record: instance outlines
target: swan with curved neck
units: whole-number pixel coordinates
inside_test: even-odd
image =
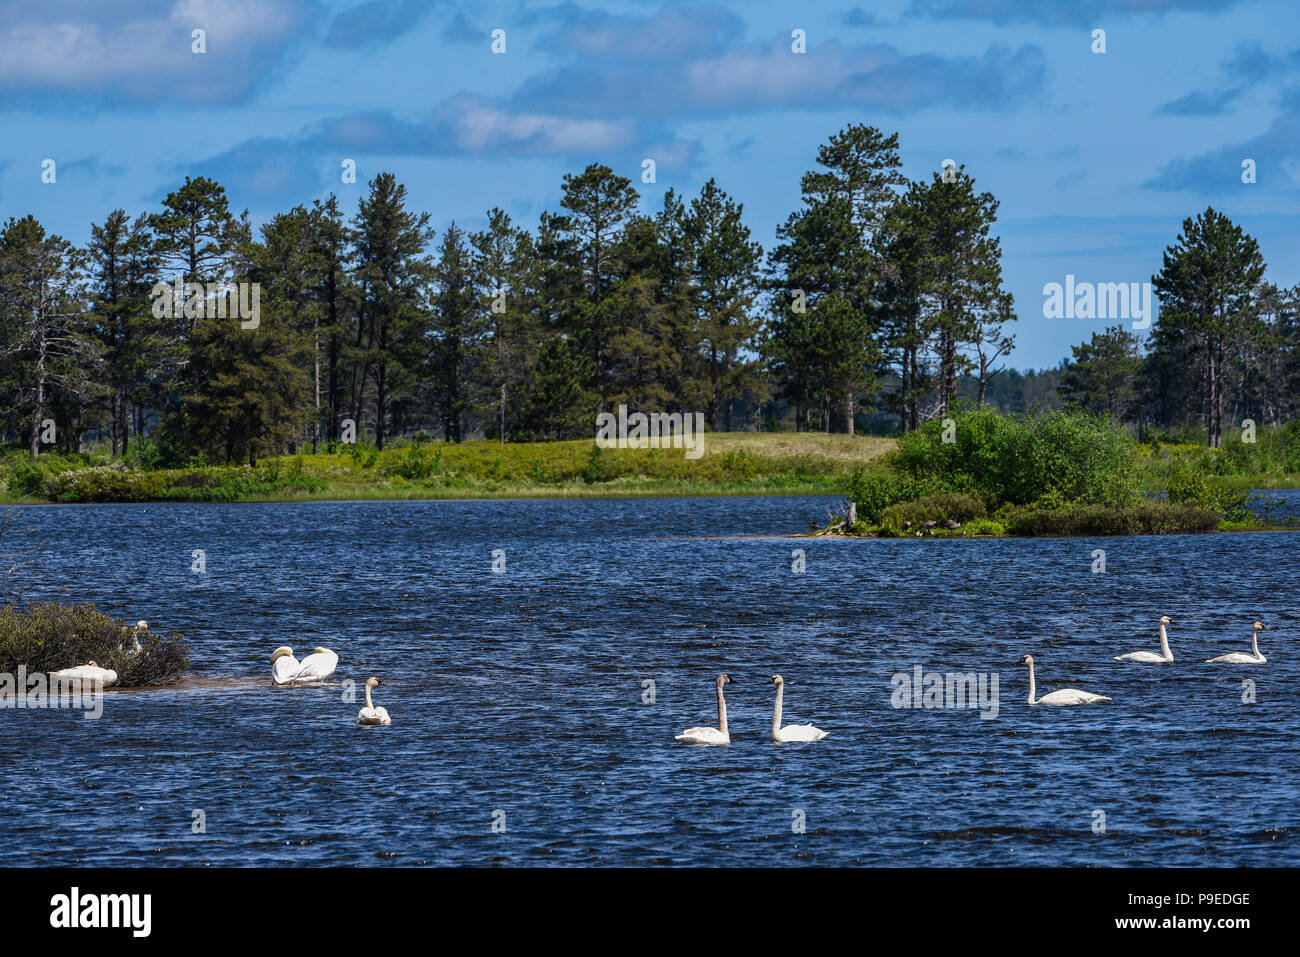
[[[770,735],[771,740],[778,743],[816,741],[827,737],[828,733],[809,724],[781,727],[783,708],[783,679],[781,675],[774,675],[770,682],[776,685],[776,697]]]
[[[716,688],[719,728],[714,728],[705,726],[688,728],[680,734],[675,736],[675,740],[692,744],[718,745],[729,744],[730,740],[723,687],[732,681],[726,673],[719,675],[715,682]]]
[[[301,664],[294,656],[292,650],[289,646],[283,646],[276,648],[270,659],[272,667],[273,679],[273,684],[278,686],[291,684],[301,668]]]
[[[377,677],[370,677],[365,685],[366,706],[360,709],[357,721],[358,725],[378,726],[387,726],[391,724],[390,716],[384,707],[374,707],[371,695],[371,689],[382,683]]]
[[[1268,660],[1259,651],[1257,641],[1258,632],[1267,628],[1262,622],[1257,621],[1253,623],[1252,634],[1252,654],[1234,653],[1207,660],[1207,663],[1231,663],[1254,664],[1264,663]]]
[[[1114,657],[1113,660],[1120,661],[1130,661],[1148,663],[1168,663],[1174,660],[1172,653],[1169,647],[1166,626],[1173,624],[1169,616],[1162,616],[1159,622],[1159,633],[1161,648],[1160,654],[1143,651],[1126,654]]]
[[[1077,689],[1063,689],[1052,692],[1040,698],[1035,698],[1035,683],[1034,660],[1032,656],[1026,655],[1020,661],[1029,665],[1029,682],[1028,705],[1033,706],[1041,705],[1058,706],[1073,705],[1113,701],[1110,697],[1087,692]]]

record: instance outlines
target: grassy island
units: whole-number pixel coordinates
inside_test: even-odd
[[[1215,464],[1236,459],[1251,468],[1251,453],[1231,449],[1206,457],[1183,448],[1166,449],[1137,443],[1123,428],[1105,417],[1062,411],[1016,417],[981,408],[967,411],[945,421],[932,421],[903,437],[881,462],[886,471],[857,471],[851,479],[845,511],[812,533],[883,537],[920,536],[1087,536],[1195,533],[1292,527],[1259,518],[1258,495],[1215,474]],[[1278,474],[1273,487],[1292,481],[1293,476]]]

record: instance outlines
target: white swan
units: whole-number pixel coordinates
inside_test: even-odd
[[[332,674],[336,669],[338,662],[338,655],[329,649],[321,647],[316,647],[311,655],[304,657],[300,664],[300,669],[294,679],[294,683],[303,683],[320,681]]]
[[[140,635],[143,631],[147,633],[148,625],[145,620],[139,620],[136,625],[132,633],[132,646],[127,653],[133,656],[138,655],[142,650]]]
[[[1262,622],[1258,621],[1253,623],[1252,638],[1252,654],[1240,653],[1233,653],[1206,660],[1206,663],[1231,663],[1254,664],[1264,663],[1268,660],[1259,652],[1257,641],[1258,632],[1266,627]]]
[[[301,663],[293,656],[292,649],[287,646],[281,646],[274,651],[270,659],[272,668],[274,686],[291,684],[301,668]]]
[[[1159,632],[1161,647],[1161,654],[1143,651],[1126,654],[1114,657],[1114,661],[1130,661],[1148,663],[1165,663],[1172,662],[1174,658],[1169,647],[1166,626],[1173,624],[1169,616],[1162,616],[1159,622]]]
[[[1021,663],[1027,663],[1029,667],[1029,687],[1028,702],[1030,706],[1043,705],[1058,706],[1073,705],[1113,701],[1110,697],[1095,694],[1076,689],[1063,689],[1052,692],[1036,700],[1035,695],[1035,684],[1034,661],[1033,656],[1027,655],[1022,658]]]
[[[827,737],[828,733],[809,724],[797,725],[790,725],[782,728],[781,723],[783,707],[783,677],[775,674],[770,681],[776,685],[776,697],[770,736],[771,740],[776,743],[818,741]]]
[[[371,696],[371,689],[381,683],[377,677],[370,677],[365,684],[366,706],[359,711],[357,722],[360,725],[387,726],[391,724],[390,716],[384,707],[374,707]]]
[[[718,675],[716,683],[719,728],[707,727],[692,727],[675,736],[675,740],[691,744],[718,745],[729,744],[730,740],[723,686],[731,681],[726,673]]]
[[[116,683],[118,676],[116,671],[99,667],[96,662],[92,660],[86,665],[65,669],[53,673],[49,676],[59,684],[71,686],[79,686],[84,683],[91,684],[100,682],[102,687],[108,687]]]

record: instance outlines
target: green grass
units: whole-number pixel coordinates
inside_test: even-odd
[[[46,455],[35,461],[13,452],[0,463],[0,502],[71,502],[397,500],[409,499],[842,494],[855,470],[883,471],[882,457],[894,447],[894,440],[804,433],[708,433],[701,458],[687,459],[682,449],[597,449],[592,441],[502,444],[489,441],[403,446],[383,450],[353,446],[334,454],[306,454],[265,459],[256,466],[199,466],[183,469],[139,470],[112,464],[93,454],[77,457]]]

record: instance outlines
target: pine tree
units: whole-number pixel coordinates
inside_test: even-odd
[[[416,388],[419,366],[424,361],[423,330],[425,319],[423,308],[431,267],[425,251],[433,237],[428,213],[414,214],[406,209],[406,190],[391,173],[381,173],[370,184],[369,195],[361,200],[353,223],[354,277],[358,290],[358,315],[353,382],[353,415],[360,428],[362,403],[367,383],[371,383],[376,447],[382,448],[389,429],[393,401],[408,398]]]
[[[71,399],[78,408],[99,393],[100,385],[94,377],[100,350],[91,333],[86,317],[86,292],[79,277],[80,255],[74,247],[59,236],[51,235],[30,215],[20,219],[11,218],[0,233],[0,325],[7,391],[14,395],[16,411],[26,416],[30,454],[39,456],[44,421],[60,398]],[[70,431],[74,423],[55,421],[56,431]]]
[[[102,225],[92,225],[92,238],[85,251],[90,271],[95,333],[103,347],[103,377],[108,390],[111,449],[113,457],[127,454],[131,429],[131,408],[149,401],[149,382],[158,380],[165,353],[151,310],[151,292],[160,264],[145,214],[132,222],[123,209],[112,211]]]
[[[1225,216],[1210,207],[1194,219],[1187,218],[1175,243],[1165,249],[1162,268],[1151,280],[1161,305],[1152,344],[1161,361],[1173,350],[1191,360],[1199,380],[1201,416],[1209,447],[1221,447],[1225,400],[1228,391],[1230,351],[1248,334],[1259,304],[1257,298],[1266,267],[1256,241]]]

